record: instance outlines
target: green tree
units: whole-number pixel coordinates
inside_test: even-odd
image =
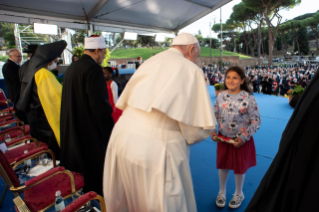
[[[205,40],[206,45],[210,46],[210,42],[211,44],[211,48],[215,48],[214,49],[218,48],[217,43],[218,45],[219,40],[215,38],[211,38],[211,40],[208,36]]]
[[[301,3],[301,0],[242,0],[242,1],[245,5],[247,7],[255,11],[262,13],[266,23],[268,27],[269,45],[269,63],[272,64],[273,52],[274,43],[278,33],[278,29],[281,23],[282,18],[279,13],[280,10],[285,9],[290,9]],[[277,22],[276,27],[273,23],[274,18],[277,18]]]
[[[289,22],[291,26],[290,31],[290,33],[293,40],[294,38],[295,44],[294,52],[298,51],[299,56],[301,54],[299,42],[300,32],[302,31],[298,30],[301,28],[301,21],[296,20],[296,21]]]
[[[93,35],[97,35],[102,36],[102,32],[100,31],[94,31]]]
[[[76,55],[80,58],[83,56],[84,52],[84,46],[82,45],[83,46],[75,47],[74,46],[72,53]]]
[[[231,19],[228,19],[226,22],[225,30],[227,30],[229,34],[231,39],[232,39],[234,45],[234,49],[233,52],[237,52],[237,48],[236,37],[238,37],[238,33],[237,31],[238,29],[241,25]]]
[[[142,46],[153,46],[158,44],[154,41],[154,37],[150,36],[146,36],[138,35],[137,42],[139,44]]]
[[[14,24],[8,23],[0,23],[0,37],[4,37],[3,38],[5,41],[6,46],[9,48],[13,48],[15,47],[15,43],[14,28]]]
[[[19,24],[20,33],[21,40],[23,45],[22,46],[24,49],[25,45],[23,44],[33,44],[37,42],[33,41],[28,41],[31,40],[35,40],[39,42],[40,43],[45,43],[50,42],[50,38],[48,35],[36,34],[33,33],[33,26],[27,25],[21,25]],[[14,24],[8,23],[0,23],[0,37],[3,37],[5,41],[8,48],[13,48],[16,46],[15,41],[14,28]],[[33,39],[27,39],[29,38],[35,38]]]
[[[122,39],[124,35],[123,33],[120,33],[115,36],[116,37],[115,40],[115,44],[113,45],[117,45]]]
[[[287,34],[289,31],[291,27],[292,26],[288,23],[283,23],[285,24],[281,24],[279,27],[278,31],[280,32],[281,36],[281,40],[283,44],[282,45],[282,50],[283,48],[286,52],[288,49],[288,44],[286,39],[287,35]]]
[[[165,38],[165,41],[168,47],[169,46],[172,44],[173,38]]]
[[[233,11],[231,15],[230,16],[231,22],[242,28],[243,32],[243,39],[245,43],[246,51],[247,56],[249,53],[248,47],[249,48],[252,56],[254,56],[254,43],[253,39],[250,39],[254,36],[250,33],[247,33],[246,29],[249,25],[251,21],[251,16],[252,10],[248,8],[241,2],[233,7]]]
[[[307,33],[307,29],[306,28],[301,26],[302,27],[299,27],[297,34],[299,35],[297,40],[294,42],[298,43],[298,48],[297,50],[296,45],[295,45],[294,51],[298,50],[299,55],[302,53],[307,56],[310,50],[309,47],[309,42]]]
[[[277,35],[276,41],[275,42],[275,46],[277,50],[277,51],[281,51],[282,49],[282,36],[281,35]]]
[[[264,41],[264,52],[269,55],[269,44],[268,46],[269,38],[269,33],[268,35],[267,33],[266,38]],[[269,62],[270,64],[270,61]]]
[[[77,47],[81,46],[80,45],[80,43],[84,45],[84,38],[87,37],[88,33],[88,31],[86,30],[76,30],[75,34],[73,35],[71,39],[72,39],[72,44]]]
[[[222,23],[223,37],[223,39],[228,38],[230,38],[233,43],[234,50],[232,51],[237,52],[236,47],[236,34],[237,36],[236,29],[239,27],[237,23],[232,21],[231,19],[228,19],[226,23],[227,24]],[[220,24],[214,24],[214,27],[213,25],[212,30],[216,32],[216,33],[220,33]],[[228,42],[226,41],[224,40],[224,42]],[[220,35],[219,36],[220,38]]]
[[[310,18],[305,19],[302,23],[303,26],[305,27],[309,26],[314,34],[315,34],[316,42],[316,53],[317,57],[319,53],[318,44],[318,38],[319,38],[318,34],[319,16],[319,11],[317,14]]]
[[[196,35],[195,36],[199,42],[200,46],[205,46],[206,42],[206,41],[205,37],[204,39],[201,33],[201,30],[198,30],[198,34]]]

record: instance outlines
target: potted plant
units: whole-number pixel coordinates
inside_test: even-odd
[[[215,93],[217,97],[219,93],[225,90],[224,84],[220,83],[216,83],[214,86],[215,88]]]
[[[293,98],[298,99],[299,99],[301,95],[304,91],[305,89],[298,85],[296,85],[294,89],[291,89],[287,92],[289,97],[289,103],[291,102]]]

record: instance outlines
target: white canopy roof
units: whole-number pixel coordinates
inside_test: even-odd
[[[38,23],[55,24],[61,27],[76,29],[90,29],[90,27],[97,31],[114,32],[123,32],[125,31],[136,32],[140,34],[151,33],[176,33],[181,29],[233,0],[0,0],[0,22],[6,22],[28,24]]]

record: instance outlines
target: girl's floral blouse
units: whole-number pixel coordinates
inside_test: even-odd
[[[260,126],[261,122],[259,110],[255,97],[251,94],[245,91],[241,91],[240,93],[236,94],[229,94],[228,91],[222,91],[218,96],[215,103],[214,108],[215,115],[219,125],[218,129],[221,134],[227,137],[233,138],[240,137],[244,142],[249,140],[252,135],[256,133]]]

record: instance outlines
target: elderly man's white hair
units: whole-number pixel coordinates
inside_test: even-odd
[[[14,56],[14,52],[17,51],[19,52],[19,50],[15,48],[8,50],[7,55],[10,57]]]

